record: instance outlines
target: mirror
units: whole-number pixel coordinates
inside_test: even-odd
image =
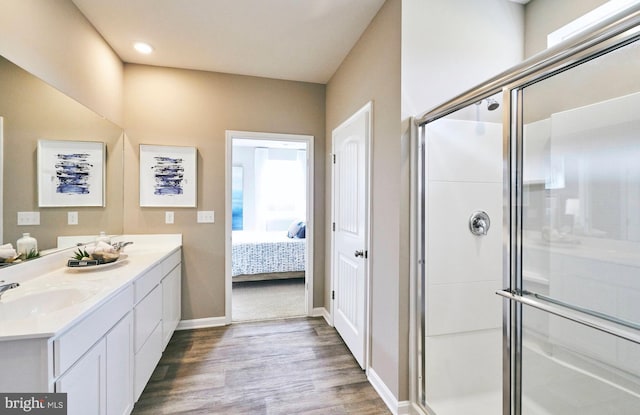
[[[122,234],[123,223],[123,129],[119,127],[4,58],[0,57],[0,115],[3,119],[3,185],[4,189],[2,243],[12,243],[15,247],[17,239],[27,232],[37,239],[39,251],[44,251],[56,248],[58,235],[97,235],[101,230],[111,234]],[[37,144],[39,139],[74,141],[95,141],[105,143],[106,153],[105,184],[105,207],[39,207],[37,185]],[[18,212],[40,212],[40,225],[17,225]],[[68,225],[68,212],[77,212],[78,225]]]

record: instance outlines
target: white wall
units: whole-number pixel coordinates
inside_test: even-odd
[[[123,63],[70,0],[43,1],[39,0],[1,0],[0,5],[0,54],[9,60],[43,80],[102,116],[119,125],[123,125]]]
[[[402,118],[423,113],[522,61],[524,42],[524,6],[506,0],[402,0]]]

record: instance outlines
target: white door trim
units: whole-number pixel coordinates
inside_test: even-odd
[[[371,340],[371,320],[370,316],[371,312],[371,292],[370,288],[371,284],[371,280],[370,265],[373,260],[371,245],[371,195],[372,153],[373,125],[373,101],[369,102],[332,130],[331,173],[331,227],[335,221],[335,175],[333,171],[333,157],[335,150],[334,134],[336,130],[351,122],[362,114],[368,112],[369,114],[367,126],[369,133],[365,139],[365,163],[366,167],[365,178],[365,245],[364,249],[368,252],[368,259],[365,263],[365,303],[364,326],[366,331],[364,335],[365,339],[365,352],[364,361],[365,371],[368,375],[371,364],[370,360]],[[330,325],[334,325],[334,302],[332,294],[335,284],[334,262],[335,258],[334,252],[335,246],[335,234],[331,229],[330,253],[330,294]]]
[[[225,193],[225,323],[230,324],[232,320],[232,273],[231,269],[232,261],[232,213],[231,190],[232,166],[232,147],[233,139],[241,139],[283,141],[292,141],[303,142],[307,144],[307,164],[306,231],[305,283],[306,287],[305,305],[306,315],[310,317],[313,313],[313,299],[314,277],[313,273],[314,255],[314,195],[314,136],[308,135],[273,133],[226,130]]]

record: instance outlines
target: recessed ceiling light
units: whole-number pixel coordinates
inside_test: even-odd
[[[134,49],[140,53],[145,54],[149,54],[153,52],[153,47],[147,43],[143,42],[138,42],[134,43]]]

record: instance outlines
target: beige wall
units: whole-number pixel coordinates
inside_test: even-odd
[[[122,62],[70,0],[0,0],[0,54],[108,119],[118,124],[122,125]]]
[[[537,53],[544,51],[547,47],[547,35],[590,11],[607,2],[607,0],[534,0],[526,5],[525,22],[525,57],[528,58]]]
[[[182,319],[193,319],[225,316],[225,130],[303,134],[313,135],[315,139],[315,222],[314,307],[324,306],[324,226],[325,134],[325,85],[197,71],[125,64],[125,127],[127,138],[125,146],[125,186],[124,233],[182,233],[184,262]],[[196,146],[198,150],[198,208],[140,208],[138,194],[138,166],[139,144]],[[196,224],[196,210],[215,210],[216,224]],[[164,213],[167,209],[175,212],[175,225],[164,224]]]
[[[400,195],[401,176],[400,115],[400,26],[401,0],[388,0],[383,6],[327,85],[327,133],[326,152],[331,150],[331,131],[369,101],[373,101],[372,196],[372,244],[370,248],[371,294],[371,336],[372,340],[371,363],[373,369],[396,397],[400,400],[408,399],[408,366],[403,362],[408,353],[408,292],[399,292],[408,278],[407,274],[400,274],[400,238],[409,237],[400,233]],[[330,221],[330,200],[326,205],[326,220]],[[327,289],[324,302],[329,307],[329,294]],[[327,186],[327,200],[330,195],[330,186]],[[327,288],[331,276],[327,273]],[[330,184],[330,171],[326,181]],[[327,241],[331,237],[327,231]]]
[[[38,241],[38,248],[42,250],[56,247],[56,237],[62,235],[97,235],[100,230],[113,234],[122,234],[122,190],[123,144],[122,129],[99,116],[54,88],[10,62],[0,57],[0,114],[4,119],[4,194],[3,207],[4,229],[0,238],[3,242],[16,244],[16,240],[25,232],[30,232]],[[106,207],[38,208],[36,169],[38,139],[61,140],[97,141],[106,143]],[[40,211],[40,224],[36,226],[17,226],[17,215],[18,211]],[[77,211],[79,218],[78,225],[67,225],[67,211]]]

